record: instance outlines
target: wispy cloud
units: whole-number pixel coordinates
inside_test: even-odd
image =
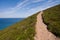
[[[34,4],[36,2],[46,1],[44,0],[33,0]]]
[[[14,17],[13,13],[14,15],[16,11],[29,4],[27,2],[30,0],[24,0],[24,1],[18,4],[14,7],[12,8],[8,8],[10,9],[3,11],[5,12],[0,12],[0,18],[7,17],[11,17],[13,15]]]
[[[5,13],[3,14],[8,14],[16,12],[18,9],[22,8],[22,6],[26,6],[27,4],[25,3],[29,0],[26,0],[18,4],[14,7],[12,8],[8,8],[10,9],[3,11],[5,12],[1,12],[2,14]]]
[[[15,7],[11,8],[8,9],[8,10],[1,12],[0,11],[1,15],[0,13],[0,18],[5,18],[9,17],[7,18],[11,17],[26,17],[32,15],[32,14],[41,10],[43,10],[52,6],[54,5],[51,5],[56,3],[60,1],[54,0],[56,1],[50,0],[46,0],[48,1],[44,0],[31,0],[31,3],[30,0],[24,0],[24,1],[19,3],[18,1],[18,3]],[[21,15],[21,13],[16,13],[19,9],[20,11],[22,7],[23,8],[28,5],[32,3],[34,3],[43,2],[41,1],[47,1],[42,4],[44,5],[40,5],[34,8],[30,8],[26,11],[28,12],[25,12],[26,13],[22,15],[24,16]],[[22,12],[23,14],[24,12],[24,11]],[[35,5],[36,4],[34,4],[34,5]],[[30,13],[30,14],[29,15],[29,13]]]

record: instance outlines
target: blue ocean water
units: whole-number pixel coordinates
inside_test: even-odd
[[[15,24],[15,23],[20,21],[24,19],[25,18],[0,18],[0,30],[2,30],[7,27],[13,24]]]

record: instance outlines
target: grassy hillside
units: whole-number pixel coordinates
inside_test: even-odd
[[[46,10],[45,9],[43,15],[44,23],[48,26],[47,29],[57,36],[60,37],[60,5],[56,5],[58,6],[55,6]]]
[[[34,40],[34,38],[33,38],[35,34],[35,28],[36,18],[38,17],[36,17],[38,13],[36,14],[35,14],[29,17],[24,20],[13,25],[3,30],[0,30],[0,40]]]

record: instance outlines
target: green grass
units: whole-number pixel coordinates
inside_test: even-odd
[[[60,37],[60,5],[56,5],[58,6],[55,6],[46,10],[42,11],[45,13],[43,15],[44,23],[48,26],[47,29],[54,34],[59,37]]]
[[[39,12],[38,13],[31,16],[25,19],[20,22],[15,23],[17,24],[12,25],[9,27],[3,30],[0,30],[0,40],[34,40],[35,32],[35,25],[37,20],[37,16]],[[42,11],[45,13],[43,13],[43,17],[44,23],[48,26],[47,29],[54,34],[59,37],[60,37],[60,5],[56,5],[58,6],[55,6],[46,10]]]
[[[37,14],[35,14],[27,18],[22,21],[15,24],[3,30],[0,30],[0,40],[34,40],[35,31],[35,27],[37,16],[38,12]]]

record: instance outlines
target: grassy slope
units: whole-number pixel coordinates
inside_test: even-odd
[[[24,20],[13,25],[3,30],[0,30],[0,40],[34,40],[34,38],[33,38],[35,34],[35,28],[36,18],[38,17],[36,17],[38,13],[36,14],[35,14],[29,17]]]
[[[45,23],[45,25],[46,23],[48,27],[46,28],[57,36],[60,37],[60,5],[57,5],[57,6],[50,8],[46,10],[44,10],[43,18]]]

